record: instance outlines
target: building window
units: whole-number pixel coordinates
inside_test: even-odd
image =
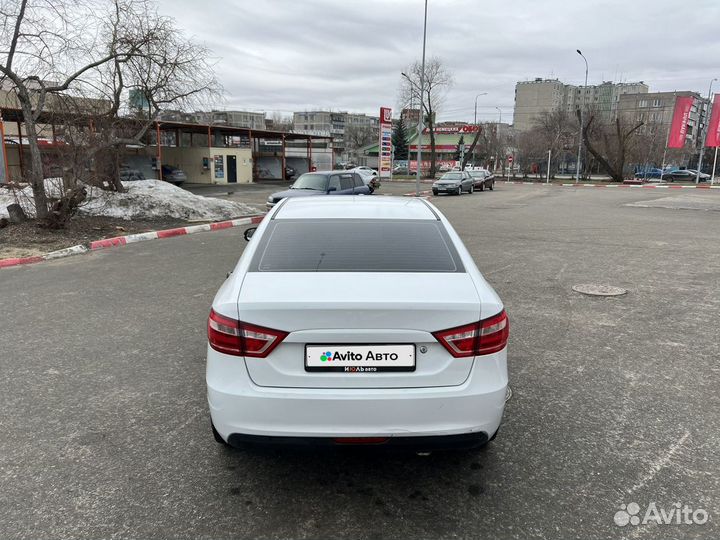
[[[642,108],[647,108],[648,106],[648,100],[640,100],[639,103],[639,107]]]
[[[653,107],[661,107],[662,105],[662,101],[659,99],[655,99],[653,102]]]

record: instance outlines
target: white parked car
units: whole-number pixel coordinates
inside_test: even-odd
[[[508,387],[506,359],[509,323],[501,300],[479,272],[472,258],[446,218],[432,204],[422,199],[350,196],[284,199],[271,210],[257,228],[246,231],[247,246],[236,267],[215,296],[208,322],[207,393],[215,440],[238,447],[246,443],[296,442],[335,445],[367,444],[409,447],[417,451],[443,447],[478,447],[493,439],[500,425]]]
[[[359,174],[362,178],[366,185],[370,183],[374,179],[380,177],[377,171],[369,167],[365,166],[359,166],[349,170]]]

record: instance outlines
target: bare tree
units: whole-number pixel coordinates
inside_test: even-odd
[[[548,152],[551,151],[550,175],[554,177],[554,171],[575,143],[578,125],[566,111],[544,112],[536,118],[531,129],[518,135],[516,143],[519,149],[518,164],[526,172],[532,164],[538,165],[547,161]]]
[[[442,105],[446,93],[451,87],[453,83],[453,77],[440,58],[433,57],[425,64],[422,106],[423,121],[428,130],[431,148],[430,159],[431,163],[429,173],[432,178],[437,173],[436,161],[435,138],[435,121],[437,113]],[[401,102],[407,106],[411,103],[420,103],[421,77],[423,73],[421,62],[415,62],[406,72],[407,78],[403,77],[401,81]],[[419,169],[422,164],[418,163]]]
[[[86,141],[94,140],[96,144],[91,158],[110,148],[117,150],[121,145],[137,143],[143,135],[161,107],[171,105],[179,106],[213,87],[216,83],[204,49],[183,38],[171,19],[159,16],[150,0],[0,0],[0,41],[9,45],[0,52],[0,77],[13,89],[22,110],[31,159],[29,172],[37,218],[48,223],[67,201],[49,201],[44,185],[42,157],[38,144],[38,126],[50,110],[78,134],[84,133],[79,124],[85,123]],[[127,95],[132,90],[139,92],[145,105],[142,115],[136,115],[134,128],[119,121]],[[96,102],[89,106],[89,97],[101,100],[105,106],[98,108]]]
[[[614,121],[607,123],[595,122],[601,116],[591,111],[583,128],[583,141],[588,151],[595,158],[602,169],[615,181],[620,182],[624,181],[624,172],[627,155],[634,149],[633,145],[638,141],[638,130],[645,124],[641,122],[635,123],[620,114]],[[580,111],[578,110],[578,118],[580,118]]]
[[[348,151],[355,152],[359,149],[372,143],[378,141],[378,131],[371,126],[357,125],[350,125],[345,128],[344,135],[345,146]]]
[[[289,132],[293,129],[293,121],[292,116],[286,116],[279,112],[274,112],[270,119],[270,124],[272,129],[276,131]]]

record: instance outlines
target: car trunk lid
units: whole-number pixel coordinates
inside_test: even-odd
[[[367,388],[449,386],[462,384],[470,374],[473,358],[452,358],[430,333],[479,320],[481,313],[480,301],[471,278],[467,273],[365,273],[249,272],[244,279],[238,299],[239,318],[245,322],[289,332],[284,341],[266,358],[245,358],[250,378],[258,385],[278,387]],[[370,346],[412,345],[414,350],[415,371],[352,373],[329,371],[307,371],[306,366],[306,348],[311,347],[327,347],[329,351],[341,346]]]

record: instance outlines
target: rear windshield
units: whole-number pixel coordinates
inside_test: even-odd
[[[441,222],[437,221],[401,220],[304,220],[272,221],[262,239],[251,267],[251,271],[270,272],[386,272],[441,273],[464,272],[457,253]]]

